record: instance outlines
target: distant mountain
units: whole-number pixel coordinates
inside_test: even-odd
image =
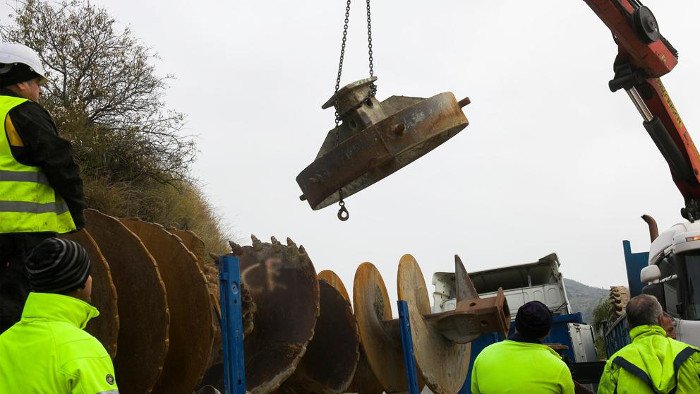
[[[609,290],[585,285],[579,282],[565,278],[564,283],[572,312],[581,312],[584,323],[593,324],[593,309],[597,306],[601,299],[608,297],[609,293]]]

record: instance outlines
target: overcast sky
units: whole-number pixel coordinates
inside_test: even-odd
[[[382,100],[392,95],[427,97],[446,91],[473,101],[465,110],[471,124],[453,139],[387,179],[347,199],[351,220],[341,223],[336,217],[337,205],[317,212],[300,200],[295,176],[313,160],[328,130],[333,127],[333,112],[320,107],[333,94],[345,4],[343,0],[270,1],[152,0],[93,0],[160,55],[157,71],[177,76],[168,92],[169,105],[188,115],[188,132],[198,135],[199,158],[192,171],[238,241],[248,245],[249,235],[289,237],[306,247],[318,271],[333,268],[351,291],[355,268],[365,260],[374,263],[383,275],[393,300],[396,296],[396,271],[401,254],[412,253],[419,262],[429,286],[434,271],[453,271],[453,254],[460,254],[469,272],[532,261],[556,251],[565,277],[598,287],[627,283],[621,241],[629,238],[635,251],[648,251],[648,229],[639,217],[646,212],[656,218],[662,231],[678,221],[683,200],[671,179],[667,165],[642,126],[642,119],[625,93],[608,91],[616,49],[609,31],[583,0],[498,1],[494,0],[376,1],[372,4],[375,73],[379,77],[377,97]],[[693,138],[700,124],[700,25],[694,19],[700,12],[698,0],[648,0],[663,33],[680,52],[680,65],[663,79]],[[353,1],[343,85],[368,76],[364,2]]]

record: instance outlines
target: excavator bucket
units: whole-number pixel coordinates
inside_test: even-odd
[[[77,242],[85,248],[91,260],[91,274],[93,283],[92,287],[91,304],[99,310],[100,316],[91,320],[85,329],[101,342],[112,358],[116,357],[119,328],[119,318],[117,302],[117,293],[109,266],[92,236],[84,229],[76,233],[62,235],[61,237]]]
[[[306,200],[315,211],[339,201],[341,189],[343,198],[350,196],[388,176],[421,157],[454,136],[468,125],[468,120],[460,108],[469,103],[468,98],[458,102],[453,94],[448,92],[425,98],[393,96],[380,103],[370,92],[376,76],[349,84],[338,91],[322,108],[334,107],[342,123],[329,132],[315,160],[300,173],[296,179],[303,193],[301,199]]]
[[[120,320],[118,339],[118,350],[114,363],[119,382],[120,390],[127,393],[150,393],[155,385],[162,369],[168,347],[169,314],[165,287],[157,268],[156,262],[138,237],[115,218],[103,214],[98,211],[89,209],[85,211],[88,231],[93,237],[109,264],[118,296],[117,300]]]
[[[190,392],[201,380],[208,366],[214,338],[214,329],[211,310],[212,306],[206,280],[195,255],[188,250],[179,239],[159,225],[135,219],[121,219],[122,224],[138,236],[156,261],[158,269],[165,285],[170,316],[169,337],[169,345],[162,372],[154,389],[155,393],[174,393],[189,387]]]
[[[342,393],[349,386],[354,375],[359,357],[359,336],[356,323],[349,300],[335,287],[323,279],[319,279],[320,299],[320,314],[315,327],[313,337],[307,346],[307,350],[292,376],[281,387],[281,392],[308,393]]]

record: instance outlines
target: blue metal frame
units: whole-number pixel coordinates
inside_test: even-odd
[[[222,316],[222,336],[224,359],[224,378],[226,394],[246,394],[242,317],[242,307],[241,302],[239,260],[236,256],[227,255],[219,258],[220,299]]]
[[[649,252],[642,252],[632,253],[630,241],[626,240],[623,240],[623,248],[628,281],[630,293],[630,297],[636,296],[642,293],[643,285],[641,282],[640,275],[642,269],[648,265]]]
[[[406,371],[408,386],[408,392],[411,394],[419,394],[416,370],[415,366],[414,357],[412,338],[410,327],[409,313],[406,301],[400,300],[397,301],[399,313],[401,341],[403,350],[404,365]]]

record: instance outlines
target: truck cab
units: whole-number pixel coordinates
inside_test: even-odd
[[[658,299],[667,313],[675,318],[677,339],[696,346],[700,346],[700,223],[691,223],[687,222],[677,224],[659,235],[652,243],[650,247],[648,266],[641,270],[640,279],[643,285],[643,293],[653,295]]]

